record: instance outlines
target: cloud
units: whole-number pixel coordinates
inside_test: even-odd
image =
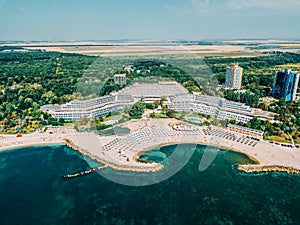
[[[19,7],[18,10],[21,11],[26,11],[28,9],[24,7]]]
[[[227,0],[229,1],[224,1],[225,3],[225,7],[233,9],[240,9],[240,10],[253,8],[260,9],[280,10],[283,10],[287,8],[292,9],[290,8],[299,7],[300,5],[300,1],[298,0],[250,0]]]
[[[164,4],[165,9],[170,10],[172,10],[176,8],[175,6],[170,4],[166,4],[165,6]]]
[[[252,9],[255,10],[255,9],[260,10],[258,9],[265,10],[298,10],[300,6],[300,0],[245,0],[187,0],[187,5],[188,5],[198,11],[203,12],[208,12],[227,11],[231,10],[240,11]]]

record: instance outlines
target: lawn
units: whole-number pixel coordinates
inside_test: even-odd
[[[264,139],[266,140],[275,142],[286,143],[290,144],[292,143],[290,139],[289,138],[284,136],[285,137],[279,136],[269,136]]]
[[[152,118],[156,118],[159,119],[162,118],[170,118],[164,114],[160,113],[155,113],[155,117]]]

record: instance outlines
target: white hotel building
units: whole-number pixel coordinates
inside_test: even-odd
[[[56,119],[62,118],[66,120],[77,120],[84,116],[89,117],[97,117],[108,114],[110,112],[117,111],[121,111],[124,109],[124,105],[131,103],[133,100],[131,96],[127,95],[120,95],[112,94],[110,95],[101,97],[88,100],[70,101],[72,102],[62,105],[46,105],[41,107],[41,110],[45,111],[52,115]]]
[[[66,120],[77,120],[84,116],[91,117],[97,117],[113,111],[122,111],[125,105],[131,105],[143,98],[144,101],[151,102],[158,100],[163,96],[167,97],[168,100],[167,105],[170,109],[181,112],[191,112],[209,115],[220,120],[234,120],[245,123],[255,117],[272,120],[275,114],[252,108],[244,104],[230,101],[221,98],[204,95],[198,93],[188,94],[188,91],[181,85],[176,82],[160,82],[158,83],[136,83],[123,89],[117,93],[111,93],[110,95],[88,100],[75,101],[62,105],[46,105],[41,107],[42,110],[47,112],[57,119],[62,118]]]
[[[170,98],[169,108],[176,111],[183,112],[192,112],[211,116],[219,120],[233,120],[245,123],[251,120],[252,118],[257,117],[261,119],[266,119],[273,120],[275,115],[272,113],[252,108],[242,103],[232,102],[234,101],[229,101],[223,98],[204,95],[197,93],[191,94],[183,94],[174,96]]]

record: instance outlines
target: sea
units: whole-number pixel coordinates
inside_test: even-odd
[[[168,163],[164,163],[170,155],[177,154],[181,155],[186,151],[193,151],[191,156],[181,168],[171,176],[164,179],[158,179],[152,183],[148,183],[147,177],[151,176],[155,180],[156,174],[139,174],[132,172],[117,172],[110,169],[103,169],[107,172],[97,172],[69,179],[63,176],[87,170],[101,165],[62,144],[57,146],[44,146],[15,149],[0,152],[0,225],[41,225],[45,224],[58,225],[136,225],[182,225],[205,224],[230,225],[291,224],[300,225],[300,176],[283,173],[272,173],[244,174],[236,169],[237,164],[255,163],[245,155],[224,149],[219,150],[215,158],[204,171],[199,171],[199,163],[206,151],[206,146],[198,145],[192,150],[186,147],[182,149],[176,145],[160,147],[144,153],[140,156],[140,160],[146,162],[161,162],[165,166],[164,171],[157,173],[157,177],[175,165]],[[125,179],[112,179],[106,174],[114,174]],[[132,179],[139,182],[130,185]]]

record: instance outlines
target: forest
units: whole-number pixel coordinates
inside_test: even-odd
[[[70,54],[64,54],[53,52],[30,51],[28,52],[0,52],[0,118],[0,132],[5,133],[25,133],[32,132],[45,125],[56,125],[63,124],[62,120],[58,121],[47,114],[39,110],[40,106],[46,104],[64,103],[74,99],[74,93],[76,89],[76,85],[84,72],[93,61],[94,57]]]

